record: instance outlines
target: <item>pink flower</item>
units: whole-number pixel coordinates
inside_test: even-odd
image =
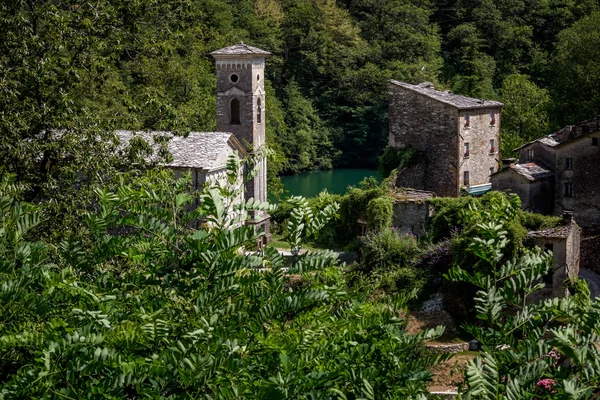
[[[539,381],[538,380],[537,386],[542,388],[548,391],[550,391],[556,382],[555,380],[548,378],[547,378]]]

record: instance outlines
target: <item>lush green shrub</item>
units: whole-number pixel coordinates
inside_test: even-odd
[[[418,290],[426,283],[427,275],[423,270],[416,269],[413,265],[419,254],[419,244],[413,235],[401,235],[389,228],[378,231],[371,231],[364,239],[360,252],[359,263],[352,268],[353,277],[355,280],[353,284],[363,290],[371,291],[383,288],[387,293],[394,293],[402,291],[409,292],[413,290]]]
[[[558,216],[550,216],[527,212],[521,210],[518,215],[520,223],[523,227],[529,231],[541,230],[545,229],[559,226],[565,223],[564,222],[563,218]]]
[[[243,250],[263,236],[244,223],[248,210],[272,210],[268,204],[251,201],[239,205],[235,200],[243,187],[235,184],[238,168],[233,168],[228,185],[207,188],[197,196],[191,192],[191,176],[175,181],[169,172],[151,171],[144,177],[123,179],[118,191],[97,191],[96,211],[86,215],[88,241],[66,240],[55,248],[39,241],[35,232],[41,218],[36,207],[15,201],[0,190],[0,399],[50,398],[219,398],[223,399],[352,398],[412,398],[427,391],[428,369],[439,357],[423,352],[423,338],[441,334],[441,329],[418,335],[406,335],[399,312],[406,307],[407,297],[387,297],[368,303],[348,292],[334,252],[325,251],[294,255],[287,265],[279,252],[269,246],[259,253],[247,254]],[[286,228],[292,250],[300,249],[302,238],[315,233],[336,211],[332,204],[319,211],[310,208],[307,201],[296,197]],[[206,222],[198,229],[192,229],[198,219]]]
[[[393,204],[391,198],[387,196],[382,196],[370,200],[366,209],[366,215],[369,227],[375,230],[380,230],[386,228],[390,228],[392,224],[393,212]]]

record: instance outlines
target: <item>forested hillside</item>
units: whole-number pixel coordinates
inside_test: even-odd
[[[215,78],[211,51],[241,41],[269,50],[273,54],[268,61],[268,138],[277,155],[270,163],[270,175],[339,166],[374,166],[387,141],[387,80],[392,78],[413,83],[432,80],[438,87],[473,96],[505,101],[503,132],[507,148],[564,124],[594,116],[600,112],[600,9],[598,0],[338,0],[160,0],[126,1],[31,0],[2,2],[0,9],[0,122],[2,167],[12,172],[36,174],[35,184],[45,181],[48,170],[64,161],[58,149],[82,147],[78,141],[65,144],[39,134],[47,129],[85,129],[90,137],[115,128],[127,129],[214,130]],[[33,155],[43,152],[43,163]]]

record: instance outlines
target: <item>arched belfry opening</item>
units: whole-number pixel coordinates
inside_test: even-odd
[[[231,100],[230,105],[230,124],[240,124],[240,101],[236,98],[235,98]]]
[[[262,105],[261,98],[258,98],[257,101],[257,123],[262,123]]]

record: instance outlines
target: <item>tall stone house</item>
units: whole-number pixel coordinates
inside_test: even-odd
[[[492,176],[493,190],[512,191],[520,196],[523,209],[539,213],[561,215],[566,211],[573,212],[576,221],[585,231],[592,232],[600,231],[600,119],[596,118],[565,127],[551,134],[528,143],[518,148],[520,158],[505,160],[503,168]]]
[[[477,99],[455,94],[448,91],[437,91],[432,83],[426,82],[417,85],[391,80],[389,84],[389,145],[397,149],[412,148],[421,152],[417,162],[403,169],[398,175],[396,186],[431,191],[440,196],[457,197],[463,189],[472,194],[480,194],[490,189],[490,175],[497,171],[499,163],[500,135],[500,114],[503,104],[496,101]]]
[[[245,44],[241,43],[215,51],[210,54],[215,58],[217,81],[216,104],[216,120],[217,132],[192,132],[185,138],[175,136],[168,132],[142,132],[120,131],[116,132],[122,143],[126,144],[137,136],[158,148],[158,137],[168,137],[168,149],[174,159],[168,166],[178,174],[191,171],[194,189],[199,191],[206,182],[222,180],[226,174],[226,164],[228,156],[236,152],[241,156],[259,154],[265,147],[265,91],[264,87],[265,59],[271,53]],[[266,159],[262,158],[261,165],[258,166],[258,172],[246,185],[242,200],[252,198],[262,201],[267,199]],[[265,230],[267,241],[270,237],[270,224],[269,215],[263,212],[253,212],[249,223]]]

